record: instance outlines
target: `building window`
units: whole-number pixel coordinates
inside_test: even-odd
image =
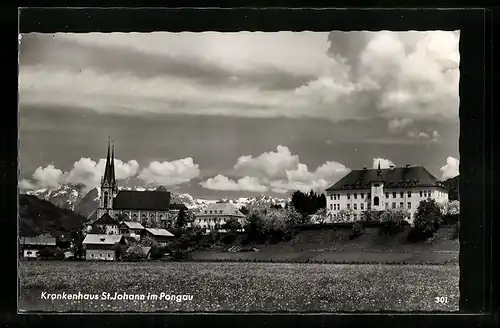
[[[224,213],[222,212],[224,211],[220,210],[220,214]]]
[[[375,196],[377,197],[374,197],[374,206],[378,206],[379,204],[379,197]]]
[[[354,199],[357,199],[357,193],[352,194],[354,195]]]
[[[334,200],[334,196],[332,194],[330,197],[331,200]]]
[[[354,210],[357,210],[357,204],[354,204]]]
[[[386,192],[385,194],[385,198],[389,198],[389,192]]]
[[[400,202],[400,206],[398,207],[403,208],[404,207],[404,203],[402,202]]]
[[[432,197],[432,191],[429,190],[428,193],[428,197]]]
[[[394,201],[392,204],[392,208],[395,209],[396,208],[396,204]]]
[[[404,198],[404,192],[400,192],[400,198]]]
[[[108,206],[108,193],[106,190],[104,193],[104,208],[107,208]]]
[[[333,204],[330,204],[330,208],[332,211],[333,207]]]
[[[408,202],[408,209],[411,209],[411,202]]]
[[[392,194],[393,198],[396,198],[396,192],[393,192]]]
[[[364,210],[364,204],[362,203],[360,204],[361,210]]]
[[[350,209],[350,204],[347,204],[347,208]]]
[[[364,193],[362,193],[360,195],[362,200],[363,198],[364,200]]]
[[[379,187],[379,184],[374,184],[374,187]]]
[[[94,254],[91,254],[91,258],[95,257],[94,256]]]
[[[388,209],[389,207],[389,203],[386,202],[385,204],[385,208]]]
[[[412,193],[413,192],[409,191],[407,193],[408,198],[410,198]]]
[[[350,194],[347,194],[347,199],[350,200]]]
[[[423,192],[421,190],[420,192],[420,197],[424,196],[423,195]]]
[[[210,214],[212,214],[212,210],[210,210]]]

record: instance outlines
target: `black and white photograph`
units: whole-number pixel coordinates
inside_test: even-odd
[[[119,312],[161,313],[238,312],[301,313],[447,311],[459,311],[459,221],[460,211],[459,182],[459,88],[460,74],[459,31],[385,31],[275,32],[28,33],[19,35],[19,119],[18,312],[90,313]]]

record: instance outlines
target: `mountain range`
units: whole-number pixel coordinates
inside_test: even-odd
[[[63,185],[59,187],[51,189],[41,189],[24,192],[25,195],[35,196],[40,199],[47,201],[62,209],[69,209],[87,218],[91,215],[98,206],[100,194],[100,187],[98,187],[86,192],[84,186],[76,185]],[[191,210],[196,211],[213,203],[220,202],[229,202],[240,208],[244,206],[248,206],[254,204],[279,204],[283,206],[290,200],[287,198],[279,198],[263,195],[252,197],[227,198],[216,200],[196,198],[187,193],[175,193],[171,192],[171,196],[172,202],[184,203]],[[119,190],[133,190],[142,191],[155,189],[140,187],[119,187]]]

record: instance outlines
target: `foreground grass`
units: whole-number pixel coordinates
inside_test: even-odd
[[[59,262],[21,262],[19,270],[20,286],[19,309],[25,311],[52,311],[93,312],[113,311],[124,312],[186,311],[203,312],[226,311],[251,312],[324,312],[349,311],[457,311],[459,298],[459,267],[454,265],[342,265],[320,264],[252,263],[165,263],[159,262],[125,263]],[[193,301],[175,302],[171,301],[87,300],[42,300],[40,296],[43,291],[50,293],[82,293],[101,294],[102,292],[144,294],[150,293],[183,294],[193,294]],[[448,304],[436,304],[434,297],[448,297]]]

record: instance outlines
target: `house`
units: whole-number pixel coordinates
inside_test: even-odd
[[[442,204],[448,202],[448,188],[422,166],[415,166],[407,165],[403,167],[392,166],[382,170],[379,163],[378,169],[369,169],[353,170],[326,190],[328,219],[335,222],[340,211],[345,209],[353,211],[353,220],[359,219],[364,210],[404,209],[409,213],[408,222],[413,222],[414,215],[421,201],[427,199],[433,199]]]
[[[143,235],[151,238],[159,244],[164,246],[166,243],[174,238],[174,235],[165,229],[147,228],[144,229]]]
[[[208,232],[212,230],[217,230],[221,231],[226,222],[230,219],[237,219],[243,227],[246,216],[240,212],[240,211],[236,206],[231,203],[214,203],[208,205],[208,206],[196,214],[196,218],[194,223],[204,229]]]
[[[82,243],[85,250],[85,260],[98,260],[113,261],[115,258],[115,254],[114,245],[118,243],[125,245],[124,236],[117,234],[87,234],[85,238]]]
[[[98,219],[91,224],[90,230],[94,229],[98,229],[102,231],[102,233],[107,234],[119,234],[119,221],[112,217],[107,213],[105,213]]]
[[[46,247],[56,247],[56,238],[52,237],[44,236],[40,236],[36,237],[20,237],[20,245],[23,252],[23,257],[28,259],[31,258],[37,258],[39,254],[38,255],[38,251]]]
[[[140,241],[140,237],[143,232],[145,228],[138,222],[128,221],[124,221],[119,224],[119,232],[120,234],[128,237],[132,237]]]

